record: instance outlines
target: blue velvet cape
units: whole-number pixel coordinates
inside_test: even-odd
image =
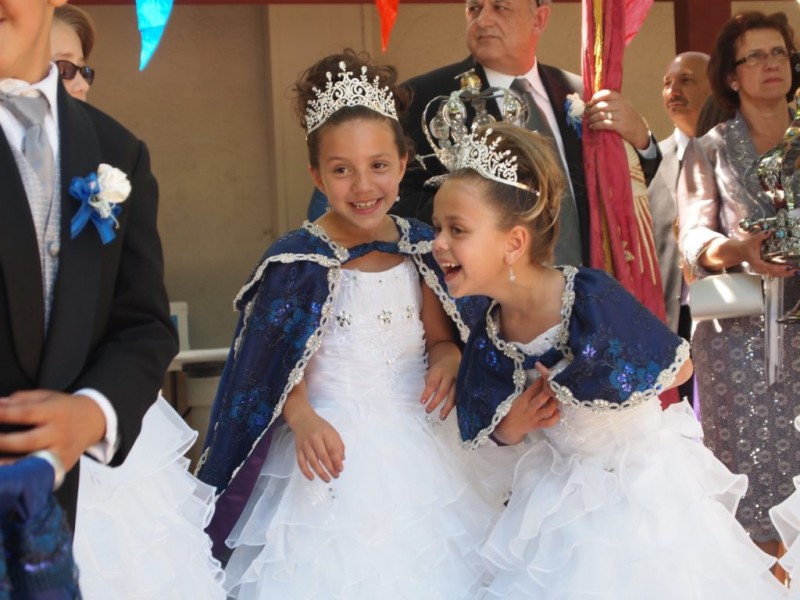
[[[234,304],[241,314],[235,334],[233,349],[223,372],[212,410],[209,431],[198,471],[200,479],[223,491],[265,434],[280,416],[288,393],[301,381],[306,365],[321,344],[322,325],[330,318],[339,284],[341,269],[349,261],[375,250],[409,256],[417,268],[423,281],[434,291],[458,329],[462,341],[466,340],[470,326],[482,316],[488,303],[485,298],[453,301],[446,293],[442,274],[431,254],[433,229],[421,223],[394,217],[400,236],[398,243],[374,242],[347,249],[332,242],[321,228],[309,223],[277,240],[268,250],[248,282],[239,293]],[[265,450],[258,459],[263,462]]]
[[[474,448],[484,443],[499,422],[508,412],[514,399],[526,388],[526,370],[532,369],[537,361],[550,369],[565,358],[566,366],[553,372],[550,383],[559,401],[596,410],[613,410],[634,406],[658,395],[673,382],[678,371],[689,356],[689,346],[609,275],[594,269],[563,267],[566,283],[562,302],[561,323],[555,346],[540,356],[525,355],[516,344],[508,344],[499,338],[494,312],[495,304],[489,307],[478,325],[474,326],[463,353],[457,384],[458,424],[465,447]]]

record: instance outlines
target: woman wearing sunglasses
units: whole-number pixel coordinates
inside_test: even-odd
[[[51,30],[51,55],[58,68],[60,76],[68,93],[75,98],[85,101],[89,89],[94,79],[95,70],[85,64],[93,50],[95,35],[95,28],[91,17],[81,9],[67,4],[56,9]]]

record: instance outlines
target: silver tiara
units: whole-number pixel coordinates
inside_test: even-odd
[[[342,72],[337,74],[338,81],[334,82],[332,72],[326,72],[328,81],[324,90],[313,88],[317,98],[309,101],[306,112],[306,125],[308,135],[320,126],[337,111],[345,107],[363,106],[389,118],[398,120],[393,95],[388,86],[381,88],[378,75],[370,82],[366,75],[367,67],[362,65],[360,78],[352,77],[353,73],[347,70],[347,64],[343,61],[339,63]]]
[[[429,101],[423,112],[421,125],[427,140],[433,151],[433,155],[416,156],[424,166],[425,159],[434,155],[443,166],[450,172],[467,168],[475,170],[483,177],[530,192],[534,191],[528,186],[517,181],[517,157],[512,155],[511,150],[497,151],[501,138],[488,142],[492,129],[486,129],[481,137],[476,133],[480,127],[493,124],[496,120],[487,110],[486,103],[502,97],[500,119],[518,125],[527,121],[527,107],[505,88],[491,87],[481,90],[482,82],[475,72],[471,70],[458,76],[461,88],[454,91],[448,96],[438,96]],[[427,180],[425,185],[437,187],[448,175],[438,175]],[[431,106],[437,102],[438,107],[435,115],[428,124],[427,115]],[[469,124],[470,111],[474,113]]]
[[[481,137],[472,131],[451,148],[452,152],[437,154],[449,172],[453,172],[461,169],[471,169],[479,173],[483,177],[530,192],[534,191],[530,187],[518,181],[517,170],[517,157],[509,150],[499,151],[498,147],[502,138],[498,136],[490,142],[489,138],[493,131],[487,128]]]

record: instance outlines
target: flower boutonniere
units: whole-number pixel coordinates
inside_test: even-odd
[[[131,185],[125,173],[107,164],[100,164],[96,173],[91,173],[86,178],[74,177],[69,188],[69,193],[81,203],[80,208],[71,221],[71,238],[75,238],[84,228],[90,220],[97,229],[103,244],[109,243],[116,237],[115,230],[119,225],[116,218],[122,210],[120,204],[126,200],[131,191]]]
[[[582,135],[582,120],[586,107],[585,103],[578,93],[567,94],[565,103],[566,117],[566,121],[568,126],[575,130],[578,138],[581,139]]]

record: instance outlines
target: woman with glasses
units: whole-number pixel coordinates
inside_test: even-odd
[[[775,216],[772,198],[763,189],[754,167],[760,156],[781,142],[791,121],[788,103],[794,91],[791,55],[797,50],[784,13],[744,12],[733,17],[720,30],[708,69],[713,94],[721,107],[735,115],[689,143],[684,158],[678,194],[681,250],[693,276],[700,278],[725,271],[744,271],[772,278],[786,278],[785,299],[788,308],[800,298],[800,281],[796,268],[763,261],[760,248],[771,232],[746,233],[737,226],[741,219]],[[731,471],[748,475],[749,485],[736,516],[760,548],[775,556],[779,550],[779,538],[767,511],[793,493],[792,477],[800,465],[800,437],[793,428],[800,378],[800,329],[786,328],[783,374],[781,381],[768,387],[765,374],[764,315],[758,315],[698,322],[691,342],[706,444]]]
[[[51,30],[51,55],[58,68],[60,76],[68,93],[74,97],[85,101],[89,89],[94,79],[95,70],[85,64],[91,53],[94,46],[95,30],[91,17],[82,9],[67,4],[55,10],[53,24]]]

